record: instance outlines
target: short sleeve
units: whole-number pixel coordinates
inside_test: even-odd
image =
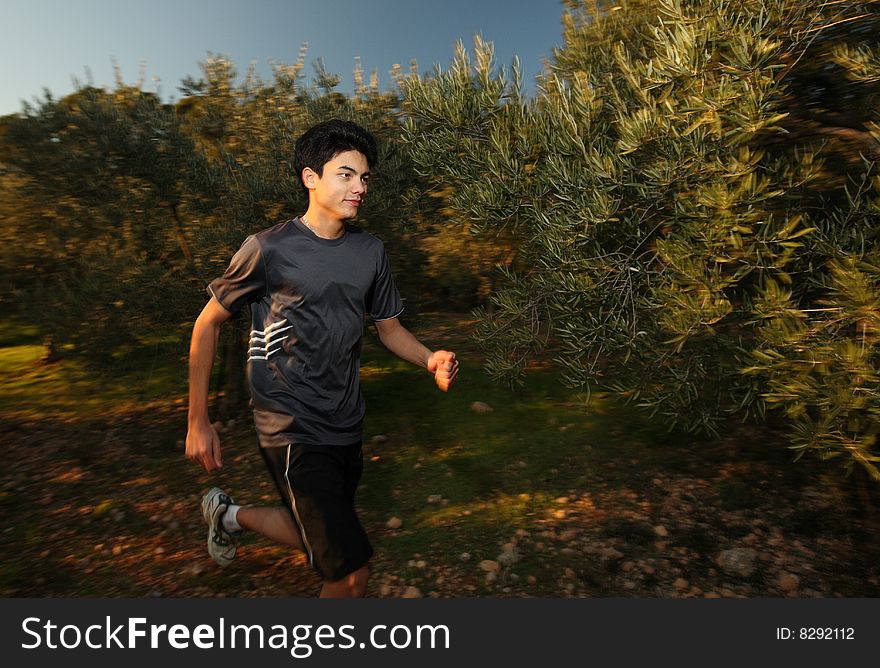
[[[233,257],[225,273],[220,277],[211,282],[208,287],[208,292],[227,310],[233,313],[237,312],[247,304],[261,299],[266,293],[267,280],[264,260],[258,240],[252,235],[247,238]]]
[[[366,304],[367,309],[373,319],[377,321],[386,320],[399,316],[404,310],[402,300],[393,279],[386,252],[382,246],[376,276]]]

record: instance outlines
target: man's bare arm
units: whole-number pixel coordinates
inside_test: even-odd
[[[220,329],[223,323],[230,319],[232,315],[213,296],[196,320],[192,335],[189,360],[189,397],[188,430],[186,441],[186,456],[199,463],[208,471],[221,467],[222,463],[219,437],[211,424],[208,412],[209,381],[217,349]]]
[[[454,383],[458,374],[459,364],[453,352],[442,350],[432,352],[425,346],[395,318],[382,320],[375,323],[381,341],[385,347],[402,359],[427,369],[435,377],[435,381],[441,390],[448,391]]]

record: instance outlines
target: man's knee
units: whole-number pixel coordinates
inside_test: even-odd
[[[339,580],[333,581],[325,581],[322,590],[322,597],[355,598],[366,596],[367,583],[370,575],[369,565],[366,565]]]

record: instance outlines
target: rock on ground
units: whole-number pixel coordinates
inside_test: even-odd
[[[751,548],[734,548],[720,552],[715,561],[725,573],[742,577],[749,577],[754,574],[756,569],[757,551]]]

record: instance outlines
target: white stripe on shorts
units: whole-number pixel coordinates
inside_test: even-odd
[[[310,566],[314,568],[314,555],[306,534],[305,528],[297,511],[295,496],[289,481],[288,474],[290,462],[291,444],[288,444],[286,454],[286,465],[284,475],[291,500],[293,514],[301,534],[302,539],[307,552]]]

